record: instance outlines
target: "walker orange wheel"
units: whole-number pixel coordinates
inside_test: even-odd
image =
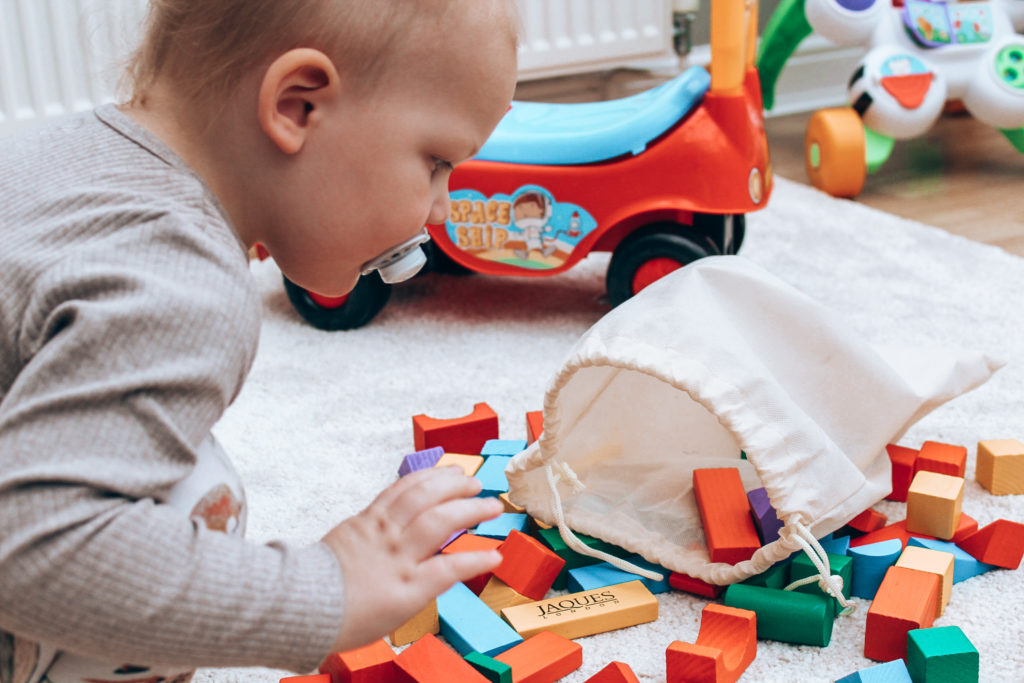
[[[820,110],[814,113],[808,123],[805,139],[805,158],[807,175],[814,186],[836,197],[854,197],[861,192],[867,174],[865,133],[860,117],[852,108],[843,107]]]

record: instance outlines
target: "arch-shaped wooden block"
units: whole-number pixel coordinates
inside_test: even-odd
[[[413,416],[414,446],[417,451],[438,446],[450,453],[479,454],[483,448],[484,443],[489,440],[498,438],[498,417],[494,410],[485,402],[474,404],[473,412],[463,417],[448,419],[436,419],[423,414]]]
[[[704,608],[696,644],[691,644],[678,641],[673,642],[666,651],[667,683],[735,683],[755,657],[757,638],[756,615],[753,611],[710,603]]]

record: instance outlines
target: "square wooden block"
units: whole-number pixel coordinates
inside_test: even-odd
[[[978,441],[976,465],[976,480],[993,495],[1024,494],[1024,445],[1018,439],[1001,439]]]
[[[964,484],[964,478],[927,471],[918,471],[908,491],[906,528],[911,534],[918,533],[946,540],[953,539],[960,521]]]

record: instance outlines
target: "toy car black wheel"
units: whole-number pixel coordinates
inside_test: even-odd
[[[432,240],[423,245],[427,257],[428,263],[425,269],[434,272],[456,275],[467,275],[476,272],[460,264],[453,259],[440,247]]]
[[[632,235],[616,248],[610,261],[606,277],[606,286],[611,306],[618,306],[650,284],[673,271],[706,256],[718,253],[716,246],[700,234],[689,234],[678,226],[673,226]]]
[[[738,253],[745,236],[745,216],[741,214],[730,215],[710,214],[694,214],[694,230],[712,241],[715,245],[718,254],[734,254]]]
[[[285,289],[289,299],[295,309],[307,322],[320,329],[330,331],[354,329],[366,325],[375,317],[388,301],[391,287],[382,281],[378,273],[374,272],[369,275],[361,276],[355,287],[348,295],[341,297],[325,297],[312,293],[290,281],[287,277],[283,277]]]

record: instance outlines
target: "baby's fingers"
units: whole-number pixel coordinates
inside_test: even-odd
[[[505,509],[497,498],[464,498],[445,502],[426,511],[413,521],[404,531],[409,543],[417,544],[419,558],[425,558],[435,553],[446,540],[455,532],[473,527],[486,520],[494,518]]]
[[[421,585],[426,594],[423,596],[428,599],[441,594],[458,582],[465,582],[479,575],[496,569],[502,560],[501,554],[496,550],[488,551],[468,551],[435,555],[421,563],[419,576],[423,579]]]
[[[403,481],[395,486],[396,494],[386,499],[386,516],[397,528],[404,528],[418,518],[425,512],[449,500],[474,497],[481,489],[481,482],[471,477],[467,477],[459,468],[441,468],[416,472],[404,478],[410,481],[402,487]]]

